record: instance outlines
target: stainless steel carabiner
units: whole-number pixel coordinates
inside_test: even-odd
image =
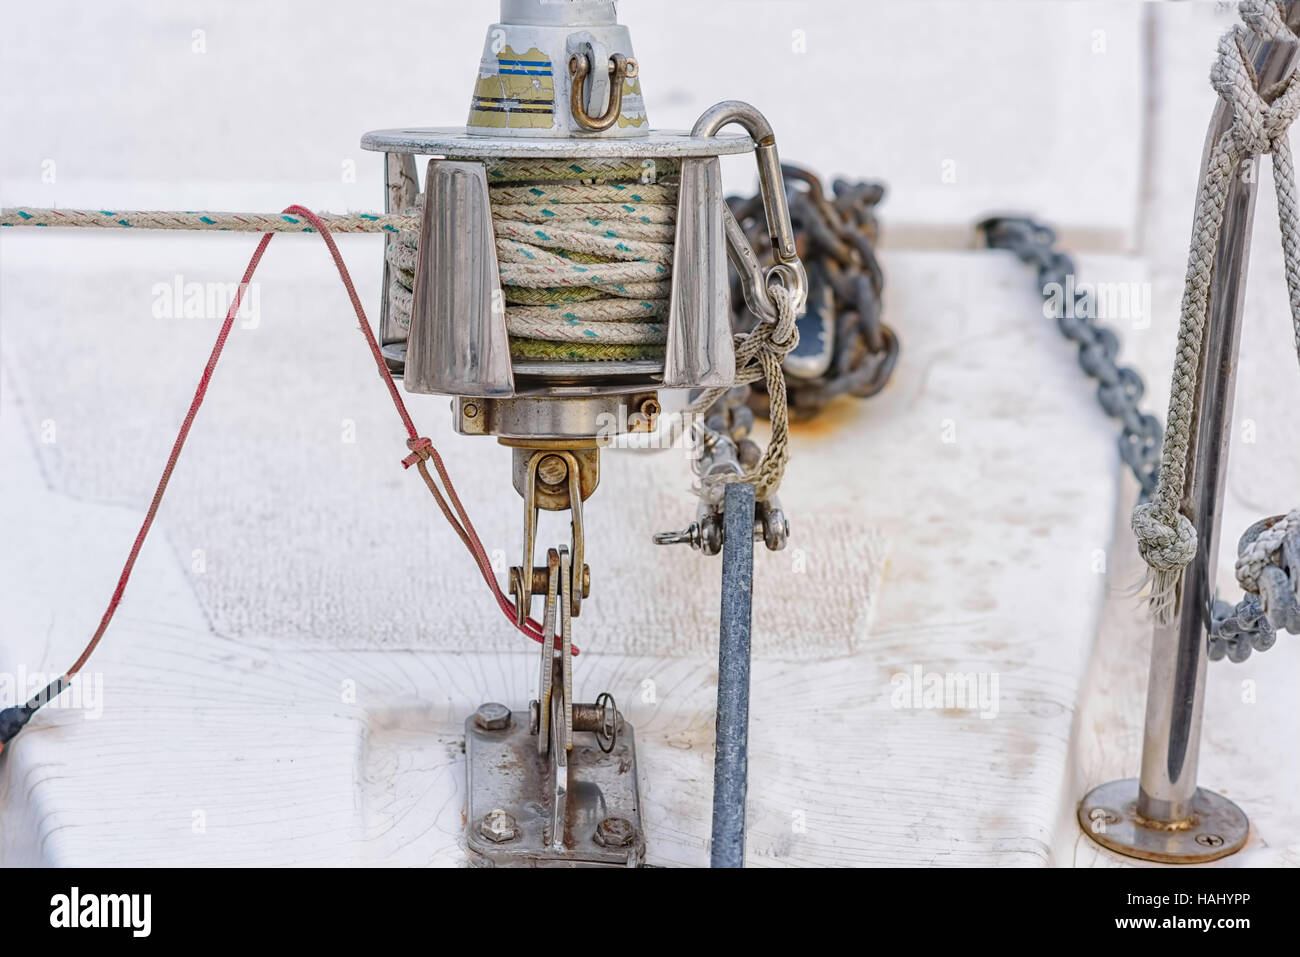
[[[764,275],[756,254],[728,209],[724,211],[729,255],[741,276],[747,304],[753,312],[765,321],[776,321],[777,308],[766,291],[766,286],[776,281],[792,294],[797,316],[806,308],[808,282],[804,268],[797,255],[781,166],[773,129],[762,113],[750,104],[740,101],[723,101],[705,111],[692,129],[692,136],[703,137],[712,136],[731,123],[739,124],[755,142],[761,194],[775,263]]]

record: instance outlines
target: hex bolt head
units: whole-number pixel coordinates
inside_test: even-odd
[[[480,830],[483,836],[494,843],[505,843],[513,840],[518,836],[519,832],[516,820],[507,812],[502,809],[494,809],[485,815],[480,825]]]
[[[625,847],[633,843],[636,837],[636,828],[626,819],[619,817],[608,817],[600,822],[595,832],[594,839],[600,845],[606,847]]]
[[[478,728],[488,731],[494,731],[503,730],[509,727],[511,723],[511,713],[508,707],[500,703],[490,702],[479,706],[475,713],[475,723]]]

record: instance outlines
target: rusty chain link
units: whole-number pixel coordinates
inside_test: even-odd
[[[808,313],[798,321],[800,344],[784,360],[791,420],[807,420],[840,394],[866,398],[879,393],[889,381],[897,362],[900,344],[894,332],[880,320],[883,274],[873,248],[879,233],[874,209],[884,196],[884,187],[877,183],[835,180],[831,197],[813,173],[793,165],[782,165],[797,248],[809,276]],[[729,197],[727,203],[764,265],[773,263],[761,194],[750,197]],[[756,327],[758,321],[745,304],[740,275],[731,269],[733,328],[739,333]],[[766,415],[767,396],[757,387],[748,399],[759,414]]]

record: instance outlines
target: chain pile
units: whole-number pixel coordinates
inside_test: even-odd
[[[1158,418],[1140,411],[1140,403],[1145,390],[1143,379],[1134,369],[1116,364],[1121,342],[1112,329],[1099,324],[1089,308],[1065,308],[1053,291],[1079,287],[1071,278],[1077,276],[1075,263],[1070,256],[1054,248],[1057,236],[1049,227],[1025,217],[995,217],[978,224],[989,248],[1012,251],[1022,262],[1037,267],[1037,283],[1046,303],[1060,301],[1062,308],[1053,309],[1058,326],[1065,337],[1078,346],[1078,362],[1086,374],[1098,382],[1098,401],[1104,411],[1123,425],[1118,444],[1121,458],[1132,471],[1141,488],[1140,501],[1148,501],[1157,487],[1162,431]],[[1087,295],[1086,291],[1076,292],[1076,301]]]
[[[819,178],[800,167],[783,165],[791,218],[797,249],[809,277],[809,312],[821,314],[832,324],[829,362],[819,374],[805,375],[790,362],[786,363],[786,387],[790,419],[808,420],[832,399],[845,394],[867,399],[881,391],[888,382],[898,361],[899,343],[895,333],[881,322],[882,271],[873,250],[879,231],[874,209],[886,192],[879,183],[834,181],[832,197],[828,197]],[[727,203],[765,267],[773,262],[761,195],[728,198]],[[740,334],[756,327],[758,320],[745,304],[740,275],[731,269],[733,326]],[[768,415],[769,394],[756,389],[750,397],[760,414]]]

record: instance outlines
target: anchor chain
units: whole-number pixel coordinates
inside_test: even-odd
[[[782,165],[796,246],[809,276],[808,312],[799,322],[801,343],[784,361],[790,418],[797,421],[810,419],[834,398],[847,394],[866,399],[880,392],[889,381],[897,363],[900,344],[894,331],[880,320],[883,274],[873,248],[880,232],[874,210],[886,193],[881,183],[835,180],[829,197],[820,179],[802,167]],[[762,263],[769,266],[773,260],[761,195],[728,197],[727,203]],[[731,268],[733,327],[738,333],[753,329],[759,321],[746,305],[741,275]],[[756,388],[748,398],[758,414],[767,416],[767,394]]]
[[[1245,531],[1238,545],[1237,578],[1246,594],[1236,606],[1217,598],[1212,602],[1208,654],[1211,660],[1227,659],[1237,663],[1247,660],[1253,651],[1266,651],[1274,645],[1278,629],[1284,629],[1294,635],[1300,631],[1300,512],[1293,511],[1284,516],[1276,516],[1256,522]]]
[[[1065,310],[1057,319],[1063,335],[1079,345],[1079,364],[1087,374],[1098,381],[1098,403],[1124,426],[1118,445],[1123,462],[1131,469],[1140,486],[1140,501],[1149,501],[1157,483],[1163,431],[1157,417],[1139,411],[1145,384],[1137,371],[1114,362],[1120,346],[1117,335],[1088,315],[1088,310],[1076,310],[1072,319]],[[1253,651],[1265,651],[1274,645],[1278,628],[1300,633],[1300,606],[1296,599],[1300,570],[1300,530],[1289,531],[1276,561],[1267,563],[1256,577],[1269,597],[1265,599],[1244,580],[1245,596],[1235,605],[1214,597],[1209,617],[1208,655],[1211,660],[1245,661]],[[978,224],[990,248],[1010,250],[1023,262],[1036,266],[1045,300],[1050,288],[1067,289],[1066,278],[1076,274],[1074,259],[1054,248],[1056,237],[1052,229],[1027,217],[994,217]],[[1281,516],[1253,525],[1240,540],[1239,556],[1244,556],[1266,528],[1280,520]]]
[[[1078,363],[1085,373],[1098,382],[1097,400],[1106,414],[1123,424],[1118,446],[1122,461],[1130,468],[1140,487],[1140,502],[1150,501],[1157,484],[1163,432],[1159,419],[1140,410],[1140,403],[1146,389],[1141,375],[1133,368],[1119,365],[1116,360],[1120,347],[1119,336],[1111,329],[1098,323],[1091,309],[1058,308],[1055,317],[1061,333],[1078,347]],[[1025,263],[1037,267],[1037,283],[1046,303],[1055,297],[1052,291],[1075,288],[1069,278],[1077,276],[1074,259],[1055,248],[1056,234],[1051,228],[1028,217],[992,217],[977,225],[989,248],[1008,250]]]

